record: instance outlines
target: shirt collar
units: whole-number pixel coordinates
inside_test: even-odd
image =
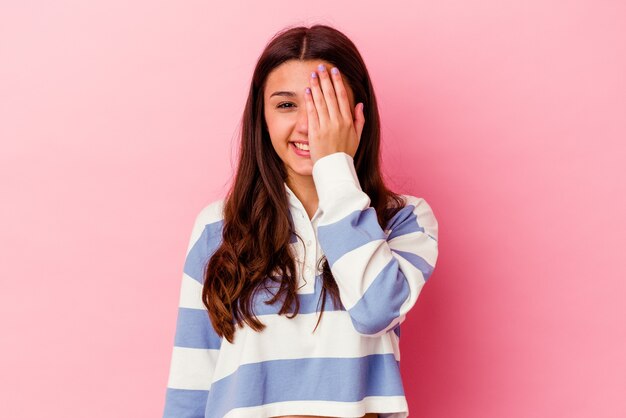
[[[284,186],[288,196],[289,202],[291,204],[295,204],[294,199],[299,201],[295,194],[289,187],[286,182],[284,182]]]
[[[287,193],[289,203],[291,207],[302,214],[308,219],[308,215],[302,203],[299,199],[295,194],[292,189],[291,190],[285,181],[284,183],[285,189]],[[312,219],[310,219],[311,222],[315,221],[319,215],[319,207]]]
[[[286,182],[284,182],[285,189],[288,197],[288,201],[290,206],[296,210],[306,212],[302,203],[296,195],[294,191],[288,186]]]

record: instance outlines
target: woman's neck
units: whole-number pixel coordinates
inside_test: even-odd
[[[318,196],[312,176],[303,176],[301,177],[290,177],[287,181],[287,185],[301,202],[307,213],[310,220],[313,217],[318,207]]]

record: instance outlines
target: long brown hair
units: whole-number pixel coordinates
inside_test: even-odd
[[[208,262],[204,274],[202,299],[216,333],[233,343],[235,330],[234,321],[240,326],[245,322],[256,331],[262,331],[266,326],[251,312],[254,292],[276,271],[281,272],[279,291],[265,304],[273,304],[284,296],[284,302],[278,314],[286,314],[295,302],[292,318],[298,313],[300,305],[297,293],[296,265],[290,246],[290,239],[295,232],[290,217],[288,197],[284,185],[287,175],[284,164],[273,148],[264,117],[264,90],[267,77],[274,68],[289,60],[323,60],[341,69],[344,79],[352,89],[355,103],[364,103],[365,123],[354,159],[355,167],[362,190],[370,197],[371,205],[376,211],[379,224],[383,227],[405,203],[401,196],[391,191],[385,186],[380,169],[380,125],[376,99],[371,81],[363,60],[354,43],[337,29],[320,24],[309,27],[288,27],[277,33],[268,43],[257,61],[242,119],[239,159],[234,181],[224,201],[221,243]],[[327,291],[336,306],[340,306],[339,291],[326,258],[319,259],[322,272],[321,310],[323,314]]]

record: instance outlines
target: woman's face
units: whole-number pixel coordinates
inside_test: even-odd
[[[264,94],[264,116],[273,147],[285,165],[289,177],[311,176],[313,164],[311,159],[296,148],[293,142],[308,142],[308,123],[305,99],[305,88],[310,86],[310,79],[312,71],[317,71],[317,66],[322,63],[326,65],[326,71],[330,71],[333,65],[323,60],[311,60],[305,61],[289,60],[274,69],[267,78]],[[344,81],[348,94],[353,118],[355,105],[353,93],[349,85]]]

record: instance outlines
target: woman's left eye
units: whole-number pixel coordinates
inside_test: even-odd
[[[293,103],[289,102],[284,102],[286,103],[282,103],[277,106],[277,108],[288,108],[283,105],[287,105],[289,104],[293,105]]]

